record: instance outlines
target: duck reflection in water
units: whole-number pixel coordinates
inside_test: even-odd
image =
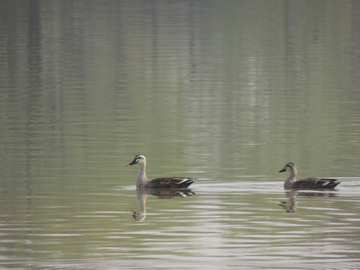
[[[289,200],[288,202],[282,202],[278,205],[283,207],[287,213],[294,213],[296,211],[297,207],[296,195],[297,191],[295,190],[290,190],[285,192],[286,197],[290,199]]]
[[[298,203],[296,199],[297,196],[308,198],[321,197],[333,197],[337,196],[334,193],[330,192],[301,192],[297,190],[291,189],[293,190],[285,191],[286,198],[290,198],[288,202],[282,202],[278,205],[285,209],[286,213],[294,213],[297,209]]]
[[[148,195],[158,196],[156,197],[159,199],[164,199],[181,198],[191,196],[195,196],[195,193],[193,192],[189,189],[161,189],[141,188],[137,188],[136,191],[137,198],[139,202],[139,211],[137,212],[133,212],[133,215],[132,215],[135,220],[140,222],[145,220],[146,216],[146,202]]]

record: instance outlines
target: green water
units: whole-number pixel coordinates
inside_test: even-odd
[[[0,267],[24,269],[241,269],[324,269],[359,269],[360,173],[360,78],[359,73],[360,5],[353,1],[238,1],[231,2],[195,1],[1,1],[0,13]],[[147,156],[147,177],[181,176],[198,178],[188,193],[136,194],[135,184],[138,166],[125,167],[137,153]],[[282,189],[287,175],[276,173],[290,160],[298,166],[299,178],[314,177],[338,178],[342,182],[335,191],[300,191],[289,194]],[[134,219],[133,211],[141,218]]]

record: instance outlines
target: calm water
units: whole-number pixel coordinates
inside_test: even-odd
[[[356,1],[92,1],[9,1],[0,2],[0,268],[33,269],[320,269],[360,269],[360,4]],[[141,191],[134,189],[138,166],[125,167],[140,152],[148,158],[147,175],[151,178],[162,176],[182,176],[199,178],[188,191]],[[299,177],[334,177],[343,182],[333,191],[284,191],[283,183],[288,175],[276,173],[290,160],[299,167]]]

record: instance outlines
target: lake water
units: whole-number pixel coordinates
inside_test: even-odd
[[[360,268],[360,3],[355,1],[16,1],[7,0],[0,3],[0,268],[27,269],[355,269]],[[139,166],[125,167],[137,153],[147,156],[147,174],[149,178],[165,176],[185,176],[199,179],[186,191],[139,191],[134,187]],[[299,169],[299,178],[312,177],[338,178],[342,183],[333,191],[284,191],[283,184],[289,173],[277,174],[291,160]]]

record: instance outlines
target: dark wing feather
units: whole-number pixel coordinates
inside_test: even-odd
[[[299,188],[318,189],[332,189],[336,187],[336,186],[341,183],[336,180],[338,179],[324,179],[313,178],[309,178],[305,179],[298,180],[293,184],[292,188]]]
[[[195,179],[179,177],[170,177],[168,178],[158,178],[151,180],[149,184],[145,187],[148,188],[186,188],[192,184],[195,180]]]

